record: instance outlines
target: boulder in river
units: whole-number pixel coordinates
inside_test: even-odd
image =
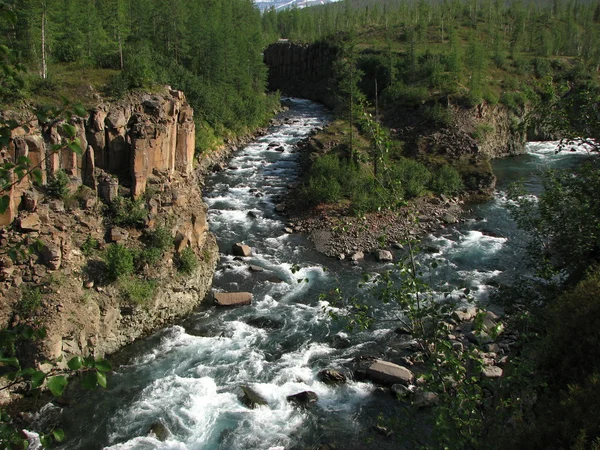
[[[347,377],[342,373],[334,369],[324,369],[318,373],[318,377],[323,383],[331,385],[339,384],[343,384],[347,382]]]
[[[315,392],[311,391],[304,391],[299,393],[292,395],[286,397],[287,401],[295,403],[304,406],[314,403],[318,401],[318,396]]]
[[[361,251],[357,251],[351,256],[351,260],[354,261],[358,261],[364,259],[364,253]]]
[[[253,295],[247,292],[234,292],[230,293],[224,292],[216,292],[213,294],[216,305],[221,306],[238,306],[249,305],[252,303]]]
[[[247,324],[254,327],[264,329],[279,329],[283,328],[285,322],[283,320],[271,318],[263,316],[255,316],[246,320]]]
[[[412,383],[414,379],[413,373],[408,369],[390,362],[381,360],[376,360],[370,365],[366,371],[366,374],[369,379],[375,382],[391,385],[396,384],[402,384],[406,385]]]
[[[250,246],[241,243],[237,243],[232,246],[232,251],[235,256],[248,257],[252,255],[252,252]]]
[[[242,403],[248,407],[253,409],[261,405],[268,405],[267,401],[262,395],[252,388],[248,386],[241,386],[242,394],[240,399]]]
[[[150,428],[148,434],[153,434],[156,438],[157,439],[162,442],[166,441],[169,437],[170,433],[168,429],[162,422],[158,421],[158,422],[153,423]]]

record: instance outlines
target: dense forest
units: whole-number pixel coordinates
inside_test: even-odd
[[[26,86],[17,86],[4,79],[0,87],[3,103],[29,97],[35,102],[51,101],[59,94],[81,101],[87,99],[80,85],[88,83],[108,96],[120,97],[129,89],[147,87],[155,83],[169,84],[185,92],[196,112],[206,140],[213,132],[222,137],[230,133],[235,134],[264,123],[273,107],[265,93],[266,69],[262,61],[261,51],[264,45],[259,12],[251,0],[195,1],[123,0],[17,0],[4,2],[5,9],[15,11],[17,20],[15,24],[3,20],[0,31],[0,43],[13,50],[15,56],[27,69]],[[211,145],[201,141],[201,146]]]

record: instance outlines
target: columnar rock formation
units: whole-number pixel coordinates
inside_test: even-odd
[[[102,184],[112,183],[106,173],[112,175],[123,185],[131,189],[131,194],[136,198],[144,193],[148,177],[154,172],[169,176],[175,173],[186,176],[192,173],[195,144],[195,125],[193,119],[193,110],[180,91],[168,90],[160,94],[136,96],[115,104],[102,104],[92,110],[87,118],[75,118],[71,123],[75,128],[84,153],[80,156],[67,148],[55,151],[53,146],[63,143],[65,138],[60,121],[42,126],[35,121],[26,128],[22,127],[14,130],[11,145],[0,154],[0,160],[17,160],[21,155],[30,158],[32,166],[39,166],[42,172],[42,184],[46,183],[49,176],[62,169],[71,177],[73,185],[84,184],[103,194],[108,188]],[[9,208],[0,218],[0,226],[11,223],[16,215],[24,193],[30,186],[30,180],[26,178],[11,189]]]
[[[270,45],[264,52],[264,60],[269,68],[268,86],[271,91],[279,90],[287,94],[305,98],[320,102],[330,107],[334,107],[335,101],[332,88],[333,64],[337,57],[337,49],[325,43],[301,45],[282,40],[277,43]]]

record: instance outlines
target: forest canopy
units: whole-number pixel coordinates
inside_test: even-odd
[[[178,89],[184,90],[202,125],[211,129],[221,136],[240,132],[264,123],[272,106],[265,94],[266,71],[261,54],[264,44],[259,11],[251,0],[5,0],[4,7],[16,12],[17,23],[4,22],[0,24],[0,44],[10,48],[28,70],[26,86],[22,89],[3,81],[0,86],[2,104],[25,97],[37,99],[51,93],[66,72],[72,77],[89,77],[92,84],[98,78],[106,80],[105,93],[115,97],[122,96],[128,89],[147,88],[154,83],[169,84]]]

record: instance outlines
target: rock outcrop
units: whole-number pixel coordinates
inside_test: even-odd
[[[70,124],[74,126],[84,154],[78,155],[67,147],[55,152],[53,146],[67,142],[63,128],[64,120],[41,125],[35,119],[26,126],[13,130],[10,145],[0,153],[0,161],[16,161],[20,156],[28,157],[32,166],[39,166],[42,174],[42,184],[46,184],[50,176],[63,169],[69,177],[73,187],[83,184],[97,191],[103,199],[112,200],[118,192],[118,184],[128,187],[134,197],[138,198],[145,192],[149,177],[156,172],[170,177],[176,173],[182,176],[192,175],[195,146],[195,127],[192,108],[187,102],[183,93],[166,88],[162,93],[133,95],[125,100],[112,104],[102,104],[89,111],[89,117],[74,117]],[[10,202],[7,210],[0,218],[0,226],[10,224],[17,215],[20,206],[31,186],[30,179],[24,178],[9,191]]]
[[[110,353],[188,314],[202,302],[210,288],[218,257],[218,249],[215,238],[209,231],[198,175],[193,168],[195,133],[192,109],[181,92],[166,88],[161,93],[132,95],[126,100],[113,104],[100,104],[85,118],[76,118],[71,122],[85,152],[79,155],[66,148],[54,153],[52,146],[64,142],[63,124],[58,122],[42,126],[37,124],[14,130],[10,146],[2,150],[0,157],[7,161],[25,155],[42,169],[42,186],[34,186],[27,177],[11,189],[9,209],[0,219],[0,225],[15,224],[10,227],[0,227],[0,328],[22,324],[43,325],[47,331],[47,337],[39,343],[33,363],[64,356],[63,362],[73,355],[93,355],[97,357]],[[107,280],[102,250],[117,243],[140,252],[147,246],[147,237],[159,227],[171,236],[157,261],[147,262],[139,257],[136,276],[130,279]],[[142,215],[132,224],[107,220],[105,207],[98,197],[113,208],[122,203],[121,195],[133,197]],[[68,175],[70,195],[62,198],[44,198],[45,186],[60,169]],[[185,249],[193,251],[198,263],[188,275],[178,272],[177,254]],[[39,306],[23,308],[23,287],[38,289],[41,297]],[[35,250],[31,255],[25,252],[15,260],[6,253],[14,245]],[[151,291],[142,301],[127,284]],[[126,204],[123,214],[131,213],[132,204]]]

